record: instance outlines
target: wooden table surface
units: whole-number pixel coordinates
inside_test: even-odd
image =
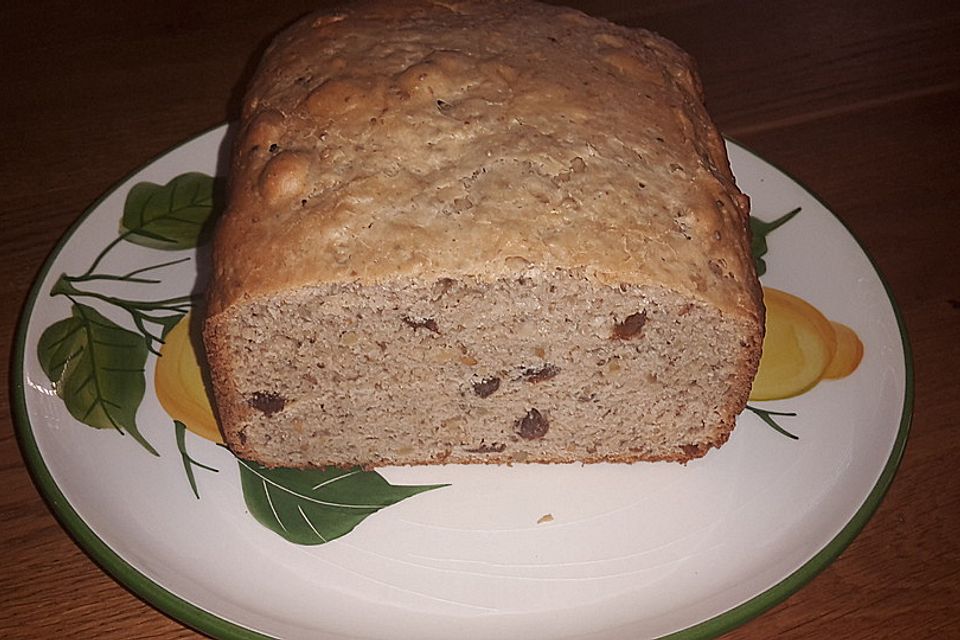
[[[798,178],[825,200],[874,257],[903,312],[914,351],[916,400],[911,436],[898,475],[875,516],[836,562],[788,600],[725,636],[737,640],[780,638],[960,638],[960,366],[960,168],[960,4],[934,1],[900,2],[657,0],[637,3],[595,0],[576,3],[590,13],[655,30],[678,42],[699,60],[709,107],[723,131]],[[235,116],[239,86],[269,34],[316,4],[309,2],[140,2],[56,3],[5,3],[0,12],[0,128],[0,216],[1,355],[9,361],[17,321],[31,283],[56,241],[87,206],[127,173],[190,136]],[[195,638],[198,634],[143,603],[98,568],[59,526],[31,481],[17,445],[10,406],[8,368],[4,366],[0,437],[0,638]]]

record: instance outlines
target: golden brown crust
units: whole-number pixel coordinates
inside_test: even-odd
[[[218,230],[210,308],[213,316],[240,300],[312,283],[471,274],[493,278],[510,271],[514,257],[544,266],[589,267],[602,282],[663,283],[737,314],[760,315],[760,293],[752,276],[746,237],[748,201],[734,186],[722,140],[703,109],[699,82],[688,57],[671,43],[646,31],[628,29],[563,8],[525,2],[424,2],[353,4],[338,14],[309,16],[280,35],[268,51],[248,94],[231,167],[229,209]],[[584,197],[584,183],[593,186],[589,197]]]

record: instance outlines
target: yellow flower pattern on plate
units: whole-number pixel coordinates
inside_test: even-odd
[[[218,443],[223,442],[208,394],[208,388],[204,381],[195,343],[199,338],[198,332],[191,331],[192,313],[187,313],[167,334],[162,345],[155,372],[156,394],[161,404],[171,417],[181,422],[192,432],[208,440]]]
[[[863,355],[863,346],[856,333],[846,325],[828,320],[818,309],[797,296],[772,288],[764,287],[764,302],[767,310],[766,329],[760,366],[751,391],[750,400],[757,401],[783,399],[799,395],[812,388],[823,379],[834,379],[847,376],[857,368]]]

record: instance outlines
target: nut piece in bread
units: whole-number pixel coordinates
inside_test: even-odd
[[[691,460],[726,441],[748,396],[763,341],[763,306],[749,248],[748,199],[736,188],[721,137],[704,109],[699,81],[689,57],[665,39],[562,8],[529,2],[468,1],[363,3],[307,17],[280,34],[266,52],[245,100],[230,169],[228,208],[217,229],[204,339],[225,440],[237,455],[271,466],[379,466],[396,464]]]

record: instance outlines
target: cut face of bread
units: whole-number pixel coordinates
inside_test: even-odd
[[[754,345],[749,342],[754,327],[661,287],[600,284],[573,270],[531,268],[510,279],[440,278],[427,282],[402,281],[374,286],[350,284],[307,287],[278,298],[248,304],[213,333],[211,341],[229,354],[217,370],[221,387],[230,386],[238,402],[224,406],[228,437],[239,455],[254,457],[268,464],[294,466],[317,464],[381,466],[390,464],[676,460],[695,458],[725,441],[749,392]]]
[[[669,42],[645,31],[628,29],[566,9],[529,2],[364,3],[331,15],[310,16],[280,35],[268,51],[249,91],[234,148],[227,210],[217,229],[204,339],[225,440],[237,454],[269,465],[294,466],[666,460],[686,461],[726,441],[748,395],[762,343],[763,310],[749,246],[748,199],[735,187],[721,138],[706,114],[690,59]]]

